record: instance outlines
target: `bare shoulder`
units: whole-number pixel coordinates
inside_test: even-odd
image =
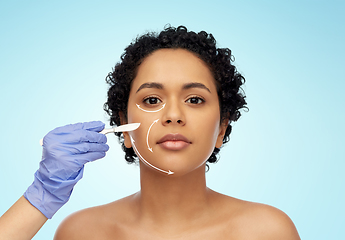
[[[276,208],[268,205],[245,201],[238,199],[225,196],[227,197],[226,203],[229,215],[229,221],[227,221],[232,232],[236,232],[238,239],[263,239],[268,240],[272,239],[289,240],[299,240],[300,238],[294,224],[287,214]]]
[[[60,224],[55,234],[54,239],[54,240],[69,239],[73,240],[74,239],[93,239],[91,238],[93,237],[88,234],[93,234],[91,230],[95,226],[93,225],[94,221],[94,217],[95,213],[94,209],[86,209],[79,211],[72,214],[65,218]]]
[[[59,226],[55,234],[54,240],[70,239],[68,240],[81,239],[87,240],[92,239],[110,239],[110,236],[114,237],[115,236],[119,237],[123,231],[122,227],[122,223],[125,223],[128,216],[129,211],[128,206],[128,197],[108,204],[81,210],[70,215],[63,220]],[[127,215],[122,212],[127,211]]]
[[[292,240],[296,240],[300,239],[296,228],[294,224],[287,214],[280,210],[274,207],[268,205],[256,203],[251,203],[249,207],[244,213],[252,220],[248,221],[253,224],[254,222],[258,225],[255,230],[263,237],[257,238],[266,240],[271,239]]]

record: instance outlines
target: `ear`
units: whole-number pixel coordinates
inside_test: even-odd
[[[215,147],[218,148],[220,148],[222,146],[224,137],[227,127],[228,127],[229,119],[225,119],[221,124],[219,129],[219,133],[217,139]]]
[[[124,132],[122,133],[124,137],[124,144],[126,148],[131,148],[132,146],[129,134],[127,133],[129,132]],[[120,122],[121,126],[122,125],[129,123],[127,122],[127,118],[125,116],[123,112],[119,112]]]

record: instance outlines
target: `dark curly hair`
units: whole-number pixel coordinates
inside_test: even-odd
[[[245,96],[241,86],[245,81],[243,76],[237,72],[236,68],[232,63],[234,59],[229,48],[216,48],[216,41],[212,35],[203,31],[196,33],[192,31],[188,31],[186,27],[182,26],[175,28],[167,25],[161,33],[150,32],[136,38],[125,50],[121,57],[121,61],[117,63],[113,71],[108,74],[105,81],[110,85],[107,102],[104,105],[104,110],[110,115],[110,125],[120,125],[120,111],[127,119],[127,107],[131,84],[136,75],[138,67],[148,55],[159,49],[169,48],[176,49],[178,48],[187,50],[193,53],[207,64],[214,77],[218,95],[220,108],[220,116],[221,122],[229,118],[229,120],[223,141],[223,143],[229,142],[229,136],[232,129],[231,122],[238,120],[241,115],[239,110],[243,108],[247,109],[246,105]],[[137,157],[133,149],[125,147],[122,133],[115,133],[118,137],[124,151],[126,161],[130,163],[136,162]],[[211,156],[209,157],[208,162],[213,163],[217,161],[217,155],[220,150],[219,148],[215,148]]]

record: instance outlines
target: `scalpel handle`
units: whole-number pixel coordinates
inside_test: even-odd
[[[104,129],[100,132],[98,133],[105,134],[111,133],[115,132],[115,128],[107,128],[109,129]]]

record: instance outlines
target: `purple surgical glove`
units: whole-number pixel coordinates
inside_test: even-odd
[[[25,198],[48,218],[50,218],[68,201],[74,186],[83,176],[84,164],[104,157],[106,152],[110,147],[106,144],[107,140],[106,135],[98,133],[104,129],[104,124],[100,121],[79,123],[57,128],[48,133],[43,140],[43,153],[39,168],[34,175],[34,181],[24,194]]]

